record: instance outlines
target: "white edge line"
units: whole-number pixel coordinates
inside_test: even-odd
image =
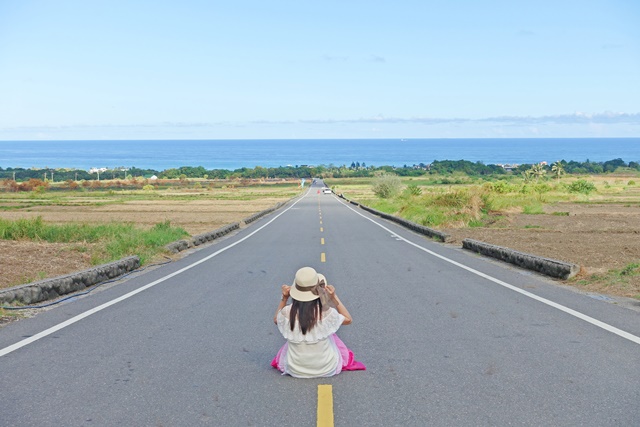
[[[127,299],[137,294],[157,285],[190,269],[209,260],[218,255],[248,239],[264,228],[269,225],[279,217],[295,206],[298,202],[308,195],[308,192],[286,209],[274,217],[269,221],[246,236],[206,257],[170,274],[119,297],[94,308],[77,315],[65,321],[7,347],[0,349],[0,357],[4,356],[25,346],[54,333],[83,319],[89,316]]]
[[[577,318],[638,344],[640,344],[640,337],[620,329],[582,313],[524,290],[467,266],[423,247],[404,238],[381,224],[370,218],[343,202],[344,206],[383,229],[387,231],[401,240],[419,249],[445,261],[504,287],[552,307],[564,312]]]

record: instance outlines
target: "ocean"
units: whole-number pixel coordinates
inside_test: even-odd
[[[94,167],[134,167],[159,171],[184,166],[201,166],[207,169],[224,169],[233,170],[245,167],[252,168],[256,166],[273,167],[292,165],[350,165],[353,161],[370,166],[399,166],[430,163],[435,160],[465,160],[490,164],[531,164],[544,161],[551,163],[559,160],[590,161],[604,161],[620,158],[627,162],[633,161],[640,162],[640,138],[508,139],[376,139],[274,140],[183,140],[51,141],[0,141],[0,168],[71,168],[87,170]]]

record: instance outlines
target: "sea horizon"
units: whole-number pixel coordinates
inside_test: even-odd
[[[0,141],[0,168],[69,168],[86,170],[97,167],[134,167],[159,171],[186,166],[233,170],[243,168],[312,165],[349,165],[355,162],[372,166],[409,166],[422,163],[427,164],[437,160],[464,160],[489,164],[530,164],[542,162],[552,163],[559,160],[584,162],[589,161],[601,162],[620,158],[627,162],[640,160],[640,137],[608,138],[589,137],[585,138],[409,138],[305,139],[295,138],[263,139],[173,139],[61,140]]]

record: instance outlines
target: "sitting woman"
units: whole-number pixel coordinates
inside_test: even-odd
[[[283,336],[287,341],[272,361],[272,366],[285,374],[300,378],[330,377],[344,370],[366,370],[362,363],[354,361],[353,354],[335,334],[341,325],[352,324],[351,316],[336,294],[333,286],[326,284],[325,277],[310,267],[303,267],[297,271],[292,286],[282,285],[282,299],[274,316],[274,320]],[[293,300],[291,305],[286,305],[290,296]]]

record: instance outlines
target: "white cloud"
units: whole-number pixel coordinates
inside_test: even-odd
[[[222,121],[200,122],[171,122],[143,123],[131,125],[117,124],[85,124],[56,126],[0,127],[0,140],[15,140],[96,139],[98,134],[107,139],[160,139],[171,138],[182,139],[253,138],[283,138],[295,132],[302,138],[351,138],[366,137],[372,133],[386,137],[498,137],[502,136],[519,137],[576,137],[587,136],[636,137],[640,135],[640,113],[605,112],[600,113],[575,112],[570,114],[539,116],[500,116],[480,118],[448,117],[389,117],[382,114],[357,118],[330,118],[287,120]]]

